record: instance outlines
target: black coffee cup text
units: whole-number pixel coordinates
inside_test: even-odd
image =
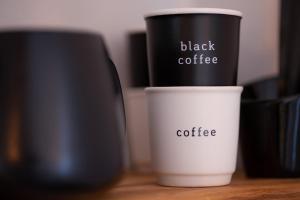
[[[191,56],[185,57],[179,57],[177,60],[179,65],[188,65],[192,64],[194,65],[201,64],[199,65],[206,64],[217,64],[218,62],[218,57],[205,54],[205,52],[215,51],[215,43],[214,43],[211,41],[209,41],[205,43],[194,43],[191,41],[183,42],[185,41],[180,41],[180,51],[183,52],[197,52]]]

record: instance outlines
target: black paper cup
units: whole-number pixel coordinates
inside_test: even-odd
[[[237,81],[239,46],[240,22],[242,14],[238,11],[233,10],[209,8],[180,8],[178,9],[170,9],[153,12],[145,16],[147,29],[147,39],[148,57],[150,77],[150,86],[232,86],[236,85]]]

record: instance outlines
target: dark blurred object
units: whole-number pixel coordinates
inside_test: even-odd
[[[147,60],[146,35],[146,32],[140,31],[142,32],[134,32],[130,33],[128,37],[129,39],[129,59],[131,82],[130,86],[133,87],[145,87],[149,86],[148,63]]]
[[[281,0],[281,25],[280,48],[280,71],[281,77],[284,81],[285,84],[284,87],[286,91],[286,95],[291,95],[295,94],[300,93],[300,43],[300,0]]]
[[[271,77],[269,78],[264,79],[256,81],[255,81],[252,83],[244,85],[244,90],[242,94],[242,98],[245,99],[257,99],[261,100],[274,99],[279,97],[279,89],[278,91],[279,85],[279,79],[276,77]]]
[[[0,33],[0,85],[1,89],[0,104],[0,167],[2,177],[19,183],[58,188],[90,187],[106,185],[120,175],[122,167],[121,137],[125,130],[123,101],[119,79],[115,68],[108,55],[102,37],[93,33],[42,31],[12,31]]]
[[[247,175],[253,177],[300,177],[300,94],[300,34],[300,1],[296,0],[281,0],[281,27],[280,50],[280,78],[275,77],[253,82],[244,86],[244,91],[242,97],[240,134],[242,151]]]
[[[251,177],[300,177],[300,95],[295,96],[281,97],[278,96],[279,90],[279,78],[270,78],[245,85],[244,90],[241,108],[240,138],[243,157],[246,174]]]

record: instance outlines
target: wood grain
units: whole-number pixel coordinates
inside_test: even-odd
[[[231,185],[222,187],[202,188],[185,188],[163,187],[155,184],[155,179],[153,176],[133,175],[129,175],[117,186],[106,194],[105,199],[109,199],[113,200],[117,199],[128,200],[180,200],[193,200],[197,199],[206,200],[243,200],[278,199],[285,200],[283,199],[295,200],[300,200],[300,179],[247,179],[241,176],[235,177]]]
[[[184,188],[166,187],[160,186],[155,183],[155,178],[153,175],[135,174],[130,173],[125,175],[116,185],[105,190],[97,191],[76,192],[71,194],[51,194],[43,192],[22,194],[23,197],[30,195],[30,199],[76,200],[98,200],[102,199],[109,200],[198,200],[196,199],[203,200],[300,200],[300,179],[248,179],[239,175],[234,177],[233,182],[228,186],[205,188]]]

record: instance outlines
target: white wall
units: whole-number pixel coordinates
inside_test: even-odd
[[[127,83],[127,53],[126,32],[133,30],[139,30],[144,28],[143,14],[147,11],[160,8],[197,6],[195,7],[218,7],[238,9],[244,13],[242,25],[240,65],[239,79],[242,82],[262,76],[276,73],[278,65],[277,56],[278,52],[277,48],[278,44],[278,20],[279,0],[175,0],[74,0],[0,0],[0,29],[27,27],[53,27],[82,29],[95,31],[103,33],[106,40],[113,59],[117,66],[123,83]]]

